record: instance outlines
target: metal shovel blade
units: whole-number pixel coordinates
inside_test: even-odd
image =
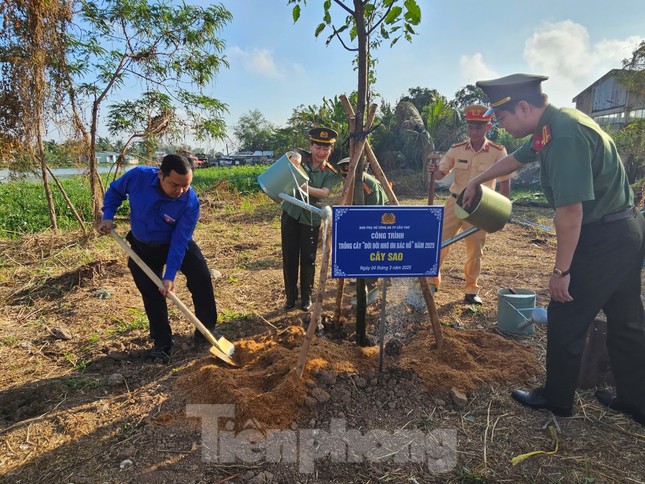
[[[217,344],[220,350],[224,353],[230,357],[234,354],[235,348],[234,344],[225,338],[221,337],[217,340]]]
[[[220,359],[225,362],[232,366],[238,366],[231,357],[231,355],[229,355],[221,351],[215,346],[211,346],[210,350],[209,350],[212,355],[219,359]],[[225,340],[231,347],[232,345],[233,344],[229,342]]]

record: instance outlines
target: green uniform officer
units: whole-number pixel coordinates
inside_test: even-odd
[[[571,416],[586,332],[601,309],[607,317],[607,345],[616,382],[617,397],[605,391],[596,393],[598,400],[605,405],[628,414],[645,426],[645,319],[641,296],[641,270],[645,249],[645,219],[633,206],[633,194],[614,142],[593,120],[575,109],[559,109],[549,104],[540,84],[548,77],[522,74],[516,74],[498,79],[476,83],[488,96],[500,126],[516,138],[532,135],[530,139],[516,151],[470,182],[464,195],[465,206],[473,201],[477,184],[512,172],[529,162],[539,160],[541,183],[548,201],[555,211],[554,221],[557,243],[554,268],[549,281],[551,299],[548,309],[547,374],[544,386],[531,391],[515,390],[511,396],[527,407],[547,409],[558,415]]]
[[[301,308],[306,311],[311,308],[311,297],[315,274],[315,261],[319,230],[321,222],[320,216],[310,211],[285,201],[282,205],[281,231],[284,281],[286,298],[285,309],[289,310],[295,306],[298,295],[298,273],[300,269],[300,284]],[[308,196],[309,204],[321,208],[323,200],[329,196],[331,189],[341,180],[336,171],[328,162],[338,135],[335,131],[328,128],[315,128],[309,131],[311,153],[305,153],[305,158],[300,160],[300,164],[309,176],[309,182],[300,187]],[[299,199],[307,198],[299,194]]]
[[[389,201],[385,192],[380,182],[370,174],[363,172],[363,176],[362,180],[364,199],[364,205],[388,205]],[[367,293],[366,304],[370,304],[374,302],[378,299],[378,278],[366,278],[366,285]],[[344,178],[348,173],[350,158],[345,158],[336,163],[341,174]],[[356,298],[354,298],[351,303],[356,304]],[[353,202],[356,203],[356,198]]]

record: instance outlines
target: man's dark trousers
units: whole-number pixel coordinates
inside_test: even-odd
[[[195,310],[195,315],[209,331],[213,332],[217,321],[217,312],[211,275],[204,257],[196,243],[190,240],[180,271],[186,276],[187,286],[191,294]],[[168,319],[168,312],[166,299],[159,291],[157,286],[133,260],[129,258],[128,265],[136,285],[142,295],[145,311],[148,317],[150,325],[150,336],[154,341],[155,345],[166,348],[172,346],[172,332]],[[161,280],[169,249],[169,244],[155,245],[149,245],[136,240],[130,231],[126,237],[132,248]]]
[[[563,303],[551,301],[548,308],[547,345],[547,379],[544,394],[552,405],[568,408],[572,406],[588,327],[602,308],[607,318],[607,346],[616,382],[617,394],[621,402],[645,412],[645,321],[641,299],[641,274],[643,259],[645,255],[645,221],[640,213],[628,219],[608,223],[583,225],[572,263],[569,292],[574,301]]]

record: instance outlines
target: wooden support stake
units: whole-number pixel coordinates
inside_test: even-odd
[[[326,238],[323,250],[318,288],[316,292],[311,318],[306,332],[301,350],[296,365],[296,375],[300,378],[302,378],[309,350],[314,337],[315,337],[315,331],[321,319],[323,299],[327,281],[332,245],[331,224],[323,221],[323,223],[328,223]]]
[[[337,288],[338,289],[336,297],[335,304],[334,320],[337,325],[340,321],[343,293],[344,289],[345,279],[341,278],[342,279],[338,279],[338,283]]]

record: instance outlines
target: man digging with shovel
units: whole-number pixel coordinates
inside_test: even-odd
[[[97,226],[97,231],[102,235],[108,235],[114,228],[114,217],[117,210],[125,199],[129,199],[131,231],[126,236],[132,250],[162,281],[163,287],[159,287],[130,256],[128,265],[138,289],[141,293],[150,325],[150,336],[154,342],[152,348],[146,352],[146,357],[155,360],[169,361],[173,347],[172,332],[169,322],[166,298],[173,289],[175,276],[179,270],[186,276],[188,289],[191,293],[197,317],[209,332],[214,331],[217,321],[216,305],[210,272],[205,259],[192,237],[199,215],[200,202],[191,187],[194,167],[186,157],[172,154],[164,157],[160,168],[148,167],[135,167],[110,184],[104,198],[103,219]],[[209,343],[197,329],[193,340],[195,348],[207,347]]]

